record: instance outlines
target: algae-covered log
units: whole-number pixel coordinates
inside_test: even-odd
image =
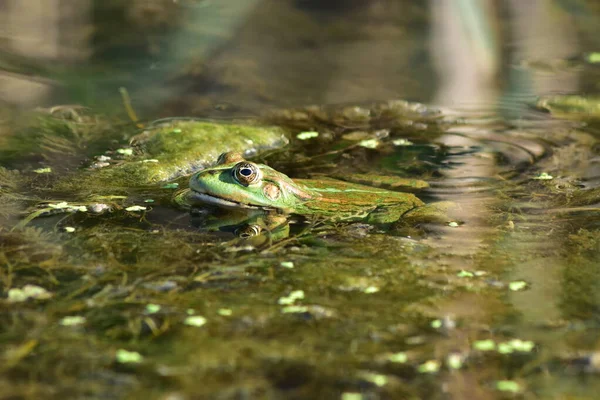
[[[132,139],[132,149],[122,149],[116,153],[121,155],[119,160],[112,159],[104,165],[96,164],[96,169],[89,170],[63,181],[60,185],[64,189],[91,189],[97,192],[103,192],[107,189],[140,187],[174,179],[192,173],[215,163],[220,154],[227,151],[238,151],[249,157],[266,150],[284,146],[288,141],[280,128],[267,126],[247,125],[232,123],[218,123],[186,120],[188,121],[174,121],[149,128]]]

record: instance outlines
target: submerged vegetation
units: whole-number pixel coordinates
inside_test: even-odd
[[[243,150],[295,177],[327,175],[395,190],[411,189],[427,199],[428,184],[414,178],[426,178],[433,186],[447,148],[423,141],[421,128],[434,138],[453,122],[421,106],[399,103],[418,114],[384,113],[389,105],[338,110],[281,111],[266,117],[271,125],[185,121],[165,122],[139,136],[135,128],[87,114],[40,115],[24,132],[9,139],[27,158],[5,151],[0,176],[0,210],[4,222],[0,234],[1,285],[0,340],[3,345],[1,391],[18,398],[197,396],[211,398],[439,398],[443,381],[452,394],[464,391],[459,379],[469,379],[469,390],[485,396],[541,390],[537,379],[541,370],[560,375],[564,367],[583,372],[596,367],[582,367],[586,356],[593,357],[598,301],[596,276],[598,238],[592,220],[583,231],[557,227],[552,221],[532,224],[526,208],[572,213],[569,207],[594,204],[595,190],[557,184],[565,159],[560,166],[548,158],[538,164],[545,174],[531,175],[518,187],[501,189],[507,199],[491,222],[498,227],[480,236],[480,249],[465,261],[459,247],[444,248],[446,238],[470,232],[461,217],[461,204],[448,201],[417,209],[386,232],[381,226],[315,217],[238,216],[205,208],[189,213],[171,200],[177,188],[184,188],[190,172],[214,162],[223,149]],[[549,255],[545,247],[524,257],[513,249],[548,228],[554,263],[575,266],[556,270],[561,316],[549,314],[538,322],[546,330],[587,340],[589,353],[571,352],[567,344],[557,352],[541,331],[522,328],[521,318],[529,312],[505,301],[512,296],[538,296],[539,279],[518,266]],[[368,160],[387,176],[375,175],[362,160]],[[573,333],[563,319],[585,324]],[[213,148],[203,135],[223,138]],[[310,129],[318,135],[297,136]],[[262,149],[275,147],[279,150],[261,154]],[[32,147],[34,139],[45,146]]]

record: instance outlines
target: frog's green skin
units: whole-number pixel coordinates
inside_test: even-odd
[[[217,165],[194,174],[190,180],[190,192],[186,193],[187,201],[194,203],[203,203],[231,209],[260,209],[275,210],[307,216],[320,216],[339,221],[362,221],[384,224],[396,221],[409,211],[425,204],[414,195],[387,190],[331,179],[302,179],[292,180],[287,176],[265,165],[251,163],[245,160],[238,153],[223,153]],[[249,183],[244,173],[256,177]]]

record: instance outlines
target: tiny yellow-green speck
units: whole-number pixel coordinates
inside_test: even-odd
[[[86,322],[86,318],[82,316],[65,316],[67,317],[63,317],[60,321],[59,324],[63,326],[74,326],[83,324]]]
[[[436,319],[436,320],[431,321],[430,326],[435,329],[438,329],[442,327],[442,321],[440,319]]]
[[[448,225],[449,227],[453,227],[454,228],[459,227],[459,224],[457,222],[453,221],[449,222]]]
[[[319,133],[315,131],[307,131],[299,133],[298,133],[296,137],[300,140],[306,140],[312,138],[318,137],[319,135]]]
[[[186,310],[186,313],[189,315],[193,315],[195,312],[195,310],[190,308]]]
[[[399,139],[393,140],[392,143],[396,146],[409,146],[413,145],[413,142],[412,142],[407,139],[401,138]]]
[[[463,359],[461,355],[459,354],[454,353],[449,355],[448,356],[446,360],[447,364],[450,369],[458,369],[462,368],[463,364]]]
[[[358,145],[366,148],[373,149],[377,148],[379,144],[379,141],[376,139],[367,139],[359,142]]]
[[[162,186],[161,188],[166,189],[175,189],[179,187],[179,184],[175,182],[176,183],[169,183]]]
[[[496,382],[496,389],[500,391],[515,393],[516,393],[520,391],[520,386],[517,382],[509,380],[502,380]]]
[[[156,159],[146,159],[141,161],[144,163],[157,163],[160,161]]]
[[[64,227],[65,232],[71,233],[75,232],[76,229],[75,228],[70,226],[65,226],[67,227]]]
[[[522,352],[531,352],[535,346],[535,343],[532,341],[524,341],[520,339],[514,339],[510,341],[509,342],[510,346],[516,350]]]
[[[286,296],[279,298],[278,303],[278,304],[283,305],[289,305],[293,304],[296,300],[299,300],[304,299],[305,295],[303,290],[296,290],[291,292],[288,296]]]
[[[174,133],[180,133],[183,131],[179,128],[176,128],[171,131]]]
[[[44,300],[48,299],[52,297],[52,293],[40,286],[27,284],[21,289],[17,288],[13,288],[8,291],[8,302],[23,302],[29,299]]]
[[[129,156],[133,154],[133,149],[129,148],[123,148],[119,149],[116,149],[117,153],[124,155]]]
[[[368,372],[365,372],[361,374],[361,376],[364,380],[368,381],[380,387],[384,386],[388,383],[388,379],[386,375]]]
[[[600,63],[600,52],[592,52],[588,54],[587,54],[585,58],[590,63]]]
[[[441,366],[439,361],[435,360],[429,360],[422,364],[417,368],[418,372],[423,373],[435,373],[439,371],[440,367]]]
[[[480,351],[492,351],[496,349],[496,344],[493,340],[489,339],[485,339],[487,340],[483,340],[475,341],[473,344],[473,348]]]
[[[153,199],[146,199],[145,198],[144,203],[153,203],[156,201]]]
[[[511,343],[499,343],[497,349],[498,353],[503,354],[509,354],[513,353],[514,349],[512,345],[509,344]]]
[[[380,289],[378,287],[374,286],[368,286],[370,287],[366,287],[363,291],[364,293],[369,294],[376,293],[380,291]]]
[[[551,175],[545,172],[543,172],[541,173],[532,179],[539,180],[551,180],[555,178]]]
[[[457,276],[462,278],[463,277],[472,277],[475,275],[472,272],[464,270],[461,270],[461,271],[457,273]]]
[[[527,282],[523,281],[512,281],[514,282],[510,282],[508,286],[511,291],[519,291],[524,290],[527,286]]]
[[[290,313],[305,313],[309,311],[308,308],[309,307],[304,306],[293,305],[289,306],[283,307],[281,311],[285,314]]]
[[[408,361],[408,357],[406,353],[402,352],[397,352],[399,353],[394,353],[390,354],[386,357],[388,361],[395,363],[405,363]]]
[[[189,316],[184,320],[184,324],[187,325],[196,327],[200,327],[206,324],[207,321],[205,317],[199,316]]]
[[[53,170],[49,167],[45,167],[47,168],[41,168],[33,170],[33,172],[40,174],[51,173],[52,171]]]
[[[146,305],[145,310],[147,313],[151,314],[159,312],[161,309],[161,305],[151,303]]]
[[[128,363],[140,363],[143,361],[143,357],[140,353],[123,349],[118,349],[115,355],[117,362],[125,364]]]
[[[364,396],[360,393],[346,392],[341,394],[341,400],[364,400]]]
[[[147,209],[146,207],[142,206],[134,205],[136,206],[131,206],[124,209],[127,211],[132,212],[143,211]]]
[[[226,308],[222,308],[217,311],[218,315],[225,316],[231,316],[233,313],[234,312],[230,309]]]
[[[294,268],[294,263],[290,261],[284,261],[280,263],[280,265],[281,267],[290,269]]]

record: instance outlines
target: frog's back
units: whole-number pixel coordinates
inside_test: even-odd
[[[413,194],[393,191],[359,184],[351,183],[334,179],[324,178],[326,179],[299,179],[294,181],[299,185],[311,192],[318,195],[303,204],[307,212],[326,214],[344,213],[351,214],[355,213],[357,214],[367,213],[379,207],[401,207],[407,211],[416,207],[425,204]]]

